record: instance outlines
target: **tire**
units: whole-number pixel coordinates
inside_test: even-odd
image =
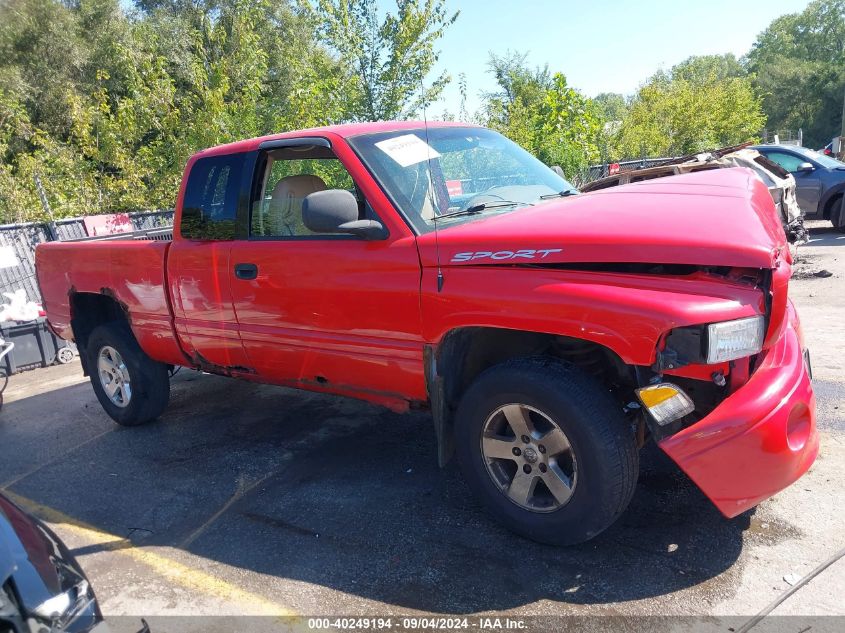
[[[140,347],[126,323],[112,322],[96,327],[90,335],[87,347],[89,375],[96,395],[105,412],[117,423],[124,426],[136,426],[152,421],[163,412],[169,402],[169,379],[167,366],[151,359]],[[111,388],[117,383],[117,390],[114,395],[107,393],[107,383]],[[101,365],[101,356],[106,356]]]
[[[557,545],[571,545],[590,540],[611,525],[625,510],[634,492],[638,475],[638,453],[633,432],[621,410],[600,383],[573,366],[551,358],[542,357],[513,360],[490,368],[482,373],[468,389],[460,401],[455,420],[455,444],[460,467],[469,486],[498,521],[516,533],[538,542]],[[523,483],[526,465],[535,476],[532,495],[525,504],[513,500],[507,495],[520,486],[507,482],[511,470]],[[520,412],[526,414],[533,431],[527,444],[514,430],[509,419],[516,410],[512,405],[518,405]],[[558,436],[550,424],[558,426],[570,446],[552,458],[553,448],[545,448],[542,442]],[[568,500],[559,480],[564,481],[568,478],[571,485]],[[505,454],[502,459],[485,456],[485,450]],[[520,457],[507,456],[507,448],[521,450]],[[482,449],[488,441],[496,445],[490,449]],[[550,443],[564,446],[566,442],[554,440]],[[503,439],[513,444],[498,444]]]
[[[833,227],[840,232],[845,232],[845,196],[840,196],[838,200],[834,204],[831,210],[830,217]]]
[[[59,349],[56,356],[56,360],[61,364],[68,364],[73,361],[76,356],[74,352],[71,348],[66,346]]]

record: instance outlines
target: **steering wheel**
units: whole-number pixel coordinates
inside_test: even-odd
[[[497,189],[501,189],[503,186],[497,185],[476,194],[466,201],[460,211],[463,211],[477,204],[494,201],[495,200],[505,201],[506,198],[498,194],[492,192]]]

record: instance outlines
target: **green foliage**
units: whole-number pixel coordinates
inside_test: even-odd
[[[787,129],[794,130],[803,129],[805,146],[820,147],[842,132],[842,106],[845,93],[845,0],[815,0],[801,13],[785,15],[775,20],[759,37],[748,56],[748,65],[754,76],[755,85],[763,96],[763,106],[769,117],[769,127],[774,130]]]
[[[638,158],[644,156],[664,156],[681,155],[755,140],[766,120],[759,97],[755,93],[750,78],[741,74],[740,69],[731,62],[733,56],[719,57],[691,58],[667,72],[660,71],[642,86],[632,101],[628,112],[612,141],[614,158]]]
[[[628,112],[628,104],[624,96],[618,93],[599,93],[593,100],[597,112],[601,119],[607,123],[620,122],[624,119]]]
[[[449,77],[440,75],[421,96],[420,81],[436,62],[435,42],[458,14],[447,14],[443,0],[398,0],[395,12],[388,12],[373,33],[371,21],[330,21],[330,11],[346,11],[357,17],[375,15],[375,2],[368,0],[333,4],[320,1],[318,8],[291,0],[138,0],[136,12],[126,15],[119,0],[7,0],[0,2],[0,222],[43,219],[44,213],[35,188],[35,175],[40,177],[55,217],[173,206],[186,159],[201,148],[274,132],[354,120],[408,116],[438,96]],[[362,44],[370,62],[364,74],[354,60]]]
[[[441,96],[449,74],[430,76],[438,59],[437,42],[458,17],[443,0],[397,0],[389,7],[372,0],[137,0],[127,13],[125,0],[0,0],[0,222],[44,219],[34,179],[40,177],[55,217],[172,206],[187,157],[204,147],[272,132],[351,121],[412,117]],[[492,126],[576,181],[588,164],[604,160],[687,153],[754,139],[767,121],[770,128],[804,129],[806,145],[820,146],[839,133],[845,84],[845,0],[813,0],[803,12],[779,17],[761,35],[746,59],[725,55],[692,57],[668,71],[658,71],[631,98],[609,92],[589,100],[547,67],[530,68],[524,54],[491,55],[490,68],[497,90],[483,94],[482,108],[474,114],[466,112],[467,78],[459,75],[460,108],[457,117]]]
[[[715,55],[693,56],[681,62],[672,68],[672,77],[690,82],[699,85],[706,85],[710,83],[745,77],[747,73],[740,61],[731,53],[722,55]]]
[[[499,131],[531,152],[548,165],[559,165],[570,178],[576,178],[590,163],[598,160],[603,121],[600,112],[593,102],[568,85],[565,77],[559,73],[551,75],[547,67],[531,69],[525,63],[526,55],[517,53],[499,57],[491,55],[489,65],[500,90],[485,95],[485,107],[481,118],[485,124]]]
[[[348,80],[351,94],[350,113],[354,119],[373,121],[411,117],[440,96],[450,77],[444,72],[423,86],[423,81],[438,59],[438,53],[435,49],[436,42],[457,18],[459,14],[447,12],[445,0],[396,0],[396,14],[388,13],[380,21],[376,4],[370,0],[316,0],[316,15],[319,20],[319,32],[339,55],[343,63],[353,71]]]

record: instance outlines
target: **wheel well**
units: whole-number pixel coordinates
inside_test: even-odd
[[[445,336],[438,347],[427,354],[427,378],[439,448],[439,461],[443,466],[452,453],[451,436],[452,416],[462,395],[478,375],[488,368],[510,359],[534,356],[550,356],[576,365],[608,386],[636,384],[634,368],[626,364],[611,349],[587,340],[550,334],[486,327],[471,327],[454,330]]]
[[[87,376],[87,356],[85,352],[91,332],[97,327],[103,324],[114,321],[121,321],[128,322],[126,311],[116,299],[105,292],[101,294],[78,292],[72,294],[70,298],[71,318],[71,325],[76,343],[79,350],[84,372]]]
[[[823,212],[823,219],[827,220],[831,220],[831,215],[835,204],[838,200],[842,199],[845,194],[842,192],[833,195],[826,203]]]
[[[449,333],[440,344],[436,355],[438,374],[444,378],[444,393],[447,404],[454,406],[462,394],[477,376],[487,368],[513,358],[533,356],[551,356],[568,362],[580,367],[586,372],[609,384],[628,381],[632,370],[609,348],[583,339],[540,333],[494,328],[463,328]]]

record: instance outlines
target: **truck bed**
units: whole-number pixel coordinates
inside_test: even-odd
[[[131,329],[142,348],[157,360],[170,363],[185,362],[174,332],[170,299],[166,279],[166,257],[171,244],[170,240],[145,237],[138,240],[133,233],[73,242],[56,242],[41,244],[36,249],[36,272],[49,321],[56,334],[67,339],[74,339],[71,323],[73,316],[70,296],[104,295],[114,298],[128,316]]]

